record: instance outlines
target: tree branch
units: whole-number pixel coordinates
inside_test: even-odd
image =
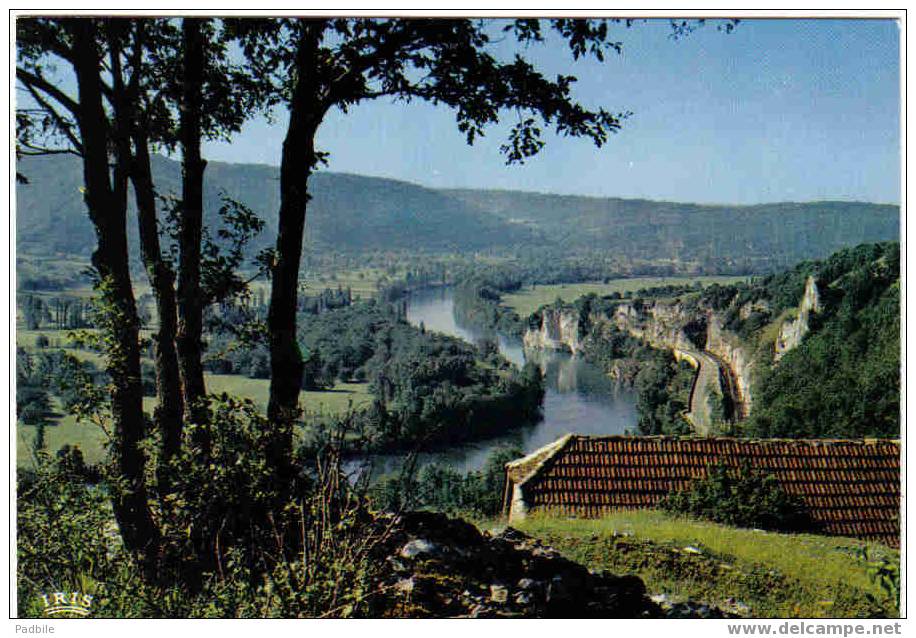
[[[72,154],[82,158],[82,154],[78,151],[70,148],[64,149],[51,149],[39,146],[23,141],[19,141],[19,145],[29,150],[18,149],[19,155],[28,156],[52,155],[63,154]]]
[[[82,146],[78,138],[71,130],[72,124],[69,122],[48,102],[44,98],[32,85],[26,83],[26,87],[30,94],[42,108],[44,112],[51,116],[60,130],[80,154],[82,151]]]
[[[76,101],[75,101],[58,88],[49,82],[44,77],[17,66],[16,73],[17,78],[27,86],[34,95],[34,90],[41,90],[47,94],[62,105],[76,117],[78,114],[79,107]]]

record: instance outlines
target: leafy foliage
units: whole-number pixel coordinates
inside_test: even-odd
[[[842,438],[868,436],[897,437],[900,432],[900,311],[899,244],[863,245],[840,252],[820,264],[813,265],[821,295],[822,311],[814,316],[810,334],[761,377],[755,400],[755,409],[747,430],[755,436],[822,437]]]
[[[99,486],[87,484],[85,475],[39,451],[39,463],[33,471],[20,471],[17,493],[17,592],[20,616],[39,617],[44,615],[40,595],[55,591],[77,591],[93,596],[93,612],[99,617],[114,616],[128,617],[146,614],[154,615],[163,611],[159,604],[166,603],[147,587],[120,541],[105,491]]]
[[[383,510],[398,511],[409,509],[424,509],[477,518],[487,518],[499,515],[502,510],[505,487],[505,464],[522,456],[525,452],[517,446],[506,445],[495,448],[489,455],[483,469],[462,474],[447,466],[436,464],[424,465],[417,473],[410,464],[398,475],[381,477],[372,487],[370,494],[375,506]]]
[[[722,464],[708,467],[706,478],[694,481],[689,489],[669,494],[660,504],[661,508],[673,513],[678,513],[733,526],[786,531],[811,531],[812,524],[800,500],[789,495],[783,491],[775,477],[755,470],[746,465],[735,471]]]
[[[901,591],[900,561],[889,560],[887,556],[878,556],[870,555],[867,548],[863,547],[858,553],[858,557],[868,565],[868,576],[881,592],[882,596],[877,596],[868,593],[868,598],[872,604],[899,608]]]
[[[538,418],[543,390],[539,373],[534,369],[517,370],[497,353],[470,345],[458,339],[414,328],[398,315],[395,307],[372,303],[357,303],[351,306],[312,316],[303,316],[300,326],[300,342],[306,355],[307,380],[310,376],[328,384],[337,378],[343,381],[368,381],[376,399],[372,409],[359,416],[374,447],[422,446],[472,439],[505,430],[508,424],[523,424]]]
[[[63,451],[56,460],[41,452],[35,470],[20,472],[18,487],[18,611],[22,617],[41,617],[44,613],[40,594],[56,591],[78,591],[92,596],[92,617],[346,617],[372,615],[376,603],[370,583],[376,566],[371,553],[388,531],[369,516],[360,485],[351,486],[342,473],[338,454],[341,433],[329,433],[317,457],[298,459],[304,469],[303,490],[278,490],[264,480],[262,448],[266,421],[252,410],[250,404],[225,397],[213,397],[209,409],[221,425],[209,465],[201,464],[193,447],[174,461],[173,494],[164,502],[163,527],[173,554],[155,579],[141,572],[120,540],[103,479],[83,465],[77,452]],[[198,564],[194,544],[212,559],[207,565]]]
[[[678,363],[670,353],[659,351],[649,351],[653,353],[641,361],[634,385],[637,392],[637,409],[639,416],[638,426],[640,433],[649,435],[662,434],[686,434],[691,432],[691,428],[683,415],[689,408],[689,396],[695,374],[694,369],[685,362]]]

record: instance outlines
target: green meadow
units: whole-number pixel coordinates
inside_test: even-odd
[[[695,277],[642,277],[613,279],[606,282],[593,282],[569,284],[556,284],[527,286],[514,293],[503,295],[502,304],[513,309],[522,317],[526,317],[541,307],[560,299],[566,302],[571,302],[580,297],[593,293],[599,296],[609,295],[615,292],[622,294],[652,287],[692,284],[698,281],[704,286],[715,283],[727,284],[745,280],[743,276],[699,276]]]

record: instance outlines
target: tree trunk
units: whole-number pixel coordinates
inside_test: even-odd
[[[116,481],[111,482],[113,509],[126,547],[149,563],[157,556],[160,536],[151,512],[144,477],[146,458],[139,444],[145,437],[145,431],[140,374],[139,323],[129,270],[126,225],[126,198],[119,197],[127,185],[111,184],[108,163],[108,131],[102,100],[96,24],[91,18],[77,18],[67,22],[73,37],[74,69],[78,85],[79,103],[77,121],[83,148],[83,167],[86,205],[97,235],[98,245],[92,256],[92,262],[99,275],[102,298],[107,307],[103,326],[105,336],[111,340],[108,349],[107,370],[112,381],[111,410],[114,433],[112,453]]]
[[[144,135],[137,133],[134,137],[134,160],[131,173],[137,207],[138,223],[142,257],[156,301],[159,323],[155,341],[156,345],[155,358],[158,403],[154,420],[161,436],[159,460],[157,470],[159,494],[169,493],[170,488],[168,464],[180,450],[183,425],[183,404],[178,362],[175,344],[177,317],[174,283],[176,279],[171,268],[163,258],[159,242],[155,193],[152,178],[148,142]]]
[[[201,157],[201,97],[203,77],[203,38],[200,19],[183,18],[182,31],[184,51],[184,76],[180,122],[180,138],[183,157],[182,164],[182,199],[179,235],[180,263],[177,294],[178,306],[178,320],[177,345],[187,421],[198,424],[205,424],[206,414],[202,401],[206,393],[202,363],[202,324],[203,304],[200,280],[200,269],[203,214],[203,177],[206,164]],[[205,430],[200,430],[196,442],[206,452],[210,442]]]
[[[318,97],[319,88],[314,78],[318,62],[318,47],[323,24],[312,22],[304,25],[296,60],[297,81],[290,103],[290,117],[287,134],[283,144],[280,177],[281,201],[279,213],[275,263],[272,274],[268,324],[270,339],[271,373],[268,416],[276,429],[268,453],[268,461],[283,477],[289,472],[292,447],[292,425],[298,415],[298,398],[302,383],[303,363],[296,336],[296,317],[299,270],[308,197],[307,190],[308,179],[316,163],[314,137],[326,109]]]

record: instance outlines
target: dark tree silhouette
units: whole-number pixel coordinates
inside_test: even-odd
[[[489,53],[493,23],[475,20],[333,19],[236,20],[231,23],[246,55],[253,75],[272,79],[278,95],[282,96],[291,115],[281,155],[281,200],[268,323],[270,333],[271,379],[268,416],[277,426],[271,462],[281,471],[288,463],[292,445],[292,423],[298,413],[298,394],[302,384],[303,362],[296,341],[297,287],[308,199],[308,179],[325,157],[315,146],[315,137],[325,115],[334,107],[344,111],[360,102],[387,96],[404,100],[419,99],[453,108],[458,128],[471,144],[492,124],[511,111],[519,117],[502,149],[509,163],[520,162],[542,149],[543,128],[552,127],[558,135],[588,138],[600,148],[621,125],[623,114],[613,114],[603,109],[589,110],[572,99],[573,76],[548,79],[520,55],[504,63]],[[602,61],[607,51],[620,49],[620,44],[611,40],[608,21],[556,19],[547,27],[567,41],[574,58],[591,55]],[[544,41],[544,26],[540,20],[519,20],[506,23],[500,31],[524,45]]]

